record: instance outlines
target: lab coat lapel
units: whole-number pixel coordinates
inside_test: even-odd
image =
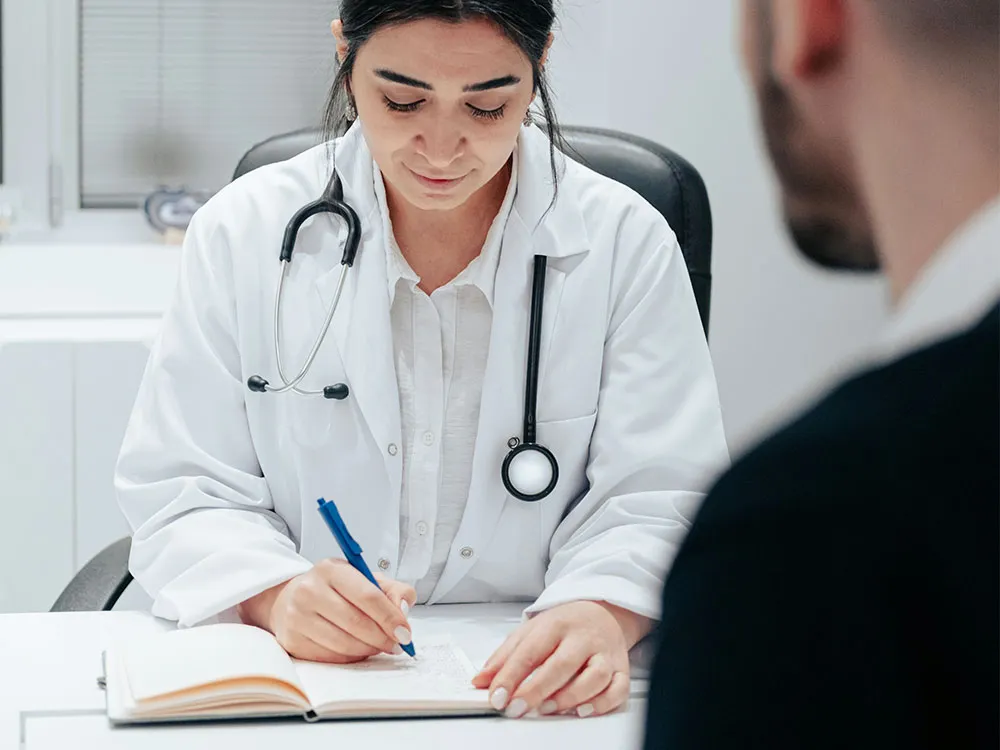
[[[491,540],[503,510],[506,494],[501,481],[500,472],[509,439],[521,436],[522,428],[524,376],[531,274],[531,238],[515,211],[511,214],[503,242],[494,293],[494,314],[487,362],[468,500],[454,546],[474,550],[483,549]],[[475,558],[455,557],[455,549],[431,597],[431,604],[447,594],[468,571]]]
[[[491,543],[505,504],[522,502],[508,496],[501,481],[501,469],[510,438],[522,438],[532,269],[534,254],[548,256],[542,324],[540,383],[544,378],[566,277],[588,249],[578,208],[569,201],[552,204],[554,193],[549,170],[548,141],[536,128],[525,128],[519,146],[519,178],[516,200],[505,230],[496,280],[489,354],[484,378],[479,425],[468,501],[454,546],[473,550],[471,559],[453,553],[429,601],[439,601],[461,580],[475,562],[475,551],[484,549]],[[538,414],[544,415],[544,406],[539,403]]]
[[[343,179],[345,201],[358,212],[362,228],[362,238],[354,265],[348,272],[340,304],[331,326],[331,333],[339,351],[350,390],[350,398],[356,401],[377,446],[381,449],[395,494],[392,502],[398,499],[401,479],[400,461],[393,461],[385,449],[390,443],[399,443],[401,431],[397,381],[394,364],[383,232],[378,216],[373,184],[373,161],[359,130],[355,127],[345,135],[336,152],[336,166]],[[315,286],[315,298],[320,320],[335,296],[340,272],[339,262],[347,231],[339,230],[336,246],[327,251],[337,259],[337,265],[320,276]]]

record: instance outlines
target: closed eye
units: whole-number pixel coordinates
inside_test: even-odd
[[[506,104],[491,110],[485,110],[474,106],[470,104],[468,106],[474,116],[482,119],[491,120],[500,120],[505,114]]]
[[[390,111],[401,112],[411,112],[416,110],[425,100],[422,99],[411,103],[403,103],[397,102],[387,97],[383,97],[385,105]]]

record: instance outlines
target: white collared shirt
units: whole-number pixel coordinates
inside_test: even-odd
[[[1000,196],[985,204],[966,224],[959,228],[930,261],[904,296],[889,321],[882,348],[885,358],[894,359],[939,340],[946,338],[974,325],[1000,298]]]
[[[387,270],[395,367],[401,408],[402,444],[402,493],[400,507],[400,559],[395,578],[415,586],[419,603],[428,600],[440,577],[461,522],[468,497],[493,315],[492,304],[503,234],[514,202],[517,179],[517,157],[515,152],[510,180],[504,201],[490,229],[482,251],[455,279],[428,295],[417,286],[420,280],[403,256],[394,238],[381,173],[375,166],[375,190],[387,240]]]

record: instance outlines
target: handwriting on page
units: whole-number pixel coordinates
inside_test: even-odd
[[[472,677],[466,664],[451,644],[434,644],[422,646],[417,657],[379,655],[365,661],[345,666],[346,670],[361,672],[378,672],[390,671],[399,676],[413,677],[422,680],[466,681]]]
[[[314,704],[330,702],[336,700],[411,700],[415,698],[440,699],[467,695],[476,692],[470,681],[475,671],[460,648],[448,641],[430,642],[422,641],[418,646],[417,657],[379,655],[362,662],[346,665],[331,665],[296,661],[296,670]]]

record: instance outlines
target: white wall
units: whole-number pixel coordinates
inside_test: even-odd
[[[877,334],[885,314],[882,285],[878,279],[838,276],[815,269],[799,258],[783,230],[766,155],[759,139],[753,102],[741,73],[737,46],[738,2],[728,0],[563,0],[560,37],[552,51],[552,75],[562,122],[615,128],[650,138],[679,152],[697,167],[707,183],[713,209],[715,230],[713,295],[710,340],[718,375],[729,438],[735,451],[818,391],[856,360]]]

